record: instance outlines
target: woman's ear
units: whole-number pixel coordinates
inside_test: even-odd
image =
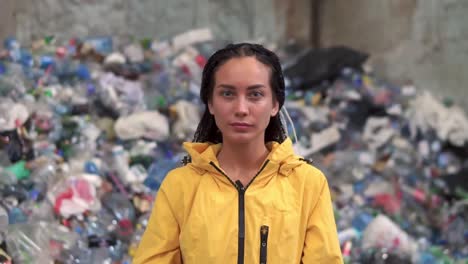
[[[279,102],[276,100],[274,100],[274,104],[271,112],[271,117],[273,117],[277,115],[279,111]]]
[[[211,101],[208,101],[208,104],[207,104],[209,112],[212,116],[213,114],[214,116],[212,108],[212,104]]]

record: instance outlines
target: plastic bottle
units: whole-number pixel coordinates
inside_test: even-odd
[[[158,159],[149,167],[148,172],[148,177],[145,179],[144,184],[148,187],[153,190],[157,190],[159,189],[162,182],[166,176],[169,171],[174,168],[178,165],[176,160],[178,159],[174,158],[160,158],[162,159]]]
[[[16,176],[17,180],[20,180],[29,178],[31,172],[27,167],[26,161],[22,160],[6,168],[6,170],[10,172]]]
[[[128,245],[119,240],[117,240],[115,245],[110,246],[109,249],[109,256],[112,261],[118,261],[122,260],[128,251]]]
[[[2,62],[0,62],[0,76],[5,74],[7,71],[6,65]]]
[[[49,254],[47,247],[49,243],[47,233],[41,232],[40,231],[37,224],[23,224],[11,225],[6,234],[6,244],[10,255],[15,263],[23,263],[27,264],[38,263],[51,263],[52,259]]]
[[[8,214],[7,210],[2,206],[0,206],[0,233],[1,233],[7,229],[9,223]],[[0,241],[1,243],[1,239]]]
[[[95,37],[87,38],[85,41],[86,44],[90,44],[94,49],[97,52],[103,54],[110,54],[113,50],[113,42],[112,37],[108,36],[97,36],[99,37]]]
[[[24,223],[28,222],[28,217],[24,211],[20,208],[18,207],[14,207],[10,209],[8,213],[8,218],[9,224],[15,224]]]
[[[56,62],[54,57],[49,55],[43,55],[39,57],[37,64],[40,68],[45,70],[46,69],[54,66]]]
[[[52,187],[58,179],[57,178],[57,172],[58,168],[56,163],[55,162],[52,158],[52,157],[45,158],[42,156],[43,158],[40,160],[35,168],[33,168],[30,178],[34,183],[41,184],[46,184],[46,187]]]
[[[132,204],[127,197],[123,194],[115,192],[107,193],[102,199],[102,203],[105,208],[114,216],[114,218],[118,223],[119,228],[116,231],[118,238],[127,241],[130,239],[133,232],[133,226],[135,219],[135,210]]]
[[[21,59],[20,43],[14,38],[12,37],[8,37],[4,42],[4,47],[9,51],[9,55],[12,61],[17,62]]]
[[[76,75],[79,79],[88,81],[91,80],[91,74],[89,68],[86,64],[79,64],[76,69]]]
[[[169,103],[169,92],[172,84],[171,77],[169,71],[165,70],[163,65],[159,65],[159,69],[158,69],[151,75],[149,87],[145,92],[145,101],[148,109],[159,109],[167,107]]]
[[[129,155],[127,151],[125,150],[123,146],[117,145],[119,146],[114,146],[112,150],[112,162],[113,166],[119,177],[125,184],[130,183],[136,180],[136,179],[129,167]]]
[[[363,212],[359,214],[352,220],[352,224],[354,228],[360,232],[363,232],[365,229],[372,221],[374,219],[373,216],[368,213],[364,212]]]
[[[16,184],[18,180],[17,179],[16,175],[13,174],[13,173],[8,170],[4,169],[1,166],[0,168],[0,185],[3,184],[8,185],[12,184]]]
[[[139,244],[148,224],[149,216],[150,218],[150,213],[148,212],[139,217],[136,224],[136,228],[131,240],[129,244],[129,247],[128,251],[129,255],[133,257],[136,252],[137,249]]]
[[[101,210],[87,217],[84,225],[86,230],[84,230],[86,237],[93,236],[99,237],[103,237],[107,236],[110,232],[114,231],[118,228],[115,222],[115,217],[110,210]]]

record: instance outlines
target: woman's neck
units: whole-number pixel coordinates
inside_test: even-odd
[[[218,154],[218,160],[220,165],[228,174],[234,180],[241,178],[242,183],[245,180],[249,181],[255,174],[259,170],[269,153],[269,151],[266,147],[263,141],[253,141],[246,144],[232,144],[229,142],[223,142],[222,148]]]

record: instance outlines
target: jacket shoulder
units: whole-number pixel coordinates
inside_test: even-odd
[[[313,165],[311,161],[300,158],[301,161],[304,161],[296,168],[295,173],[296,177],[298,177],[303,181],[305,182],[306,186],[313,187],[311,186],[316,186],[318,187],[323,185],[327,181],[326,177],[322,171],[320,169]]]
[[[169,188],[180,188],[180,186],[182,186],[189,185],[195,181],[199,181],[199,173],[198,173],[190,166],[182,166],[173,169],[169,171],[164,179],[162,184],[163,186],[167,186]]]

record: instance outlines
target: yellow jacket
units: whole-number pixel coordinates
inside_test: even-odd
[[[261,263],[275,264],[300,263],[322,263],[331,264],[343,262],[339,245],[330,194],[326,179],[323,174],[298,156],[294,154],[291,140],[287,139],[281,144],[274,142],[268,144],[270,152],[262,168],[250,184],[244,187],[240,182],[234,183],[227,177],[218,164],[216,156],[222,145],[203,143],[183,143],[191,158],[191,162],[184,166],[173,170],[166,176],[157,195],[152,214],[133,261],[134,264],[147,263],[165,264],[170,263],[200,264]]]

